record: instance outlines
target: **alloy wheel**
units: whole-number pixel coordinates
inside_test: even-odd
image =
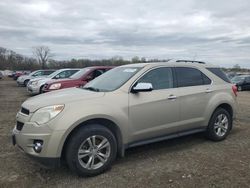
[[[228,121],[228,117],[224,114],[219,114],[216,119],[214,126],[214,128],[216,135],[218,135],[220,137],[224,136],[227,133],[228,129],[228,125],[229,125]]]
[[[98,135],[93,135],[84,140],[80,146],[78,150],[78,158],[80,165],[84,168],[89,170],[93,170],[97,169],[101,167],[106,163],[110,156],[111,150],[110,141],[109,143],[108,139],[102,136]]]

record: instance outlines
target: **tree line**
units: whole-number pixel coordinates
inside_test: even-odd
[[[27,57],[19,54],[11,50],[5,49],[7,48],[0,47],[0,70],[32,70],[30,71],[41,69],[49,69],[72,68],[82,68],[90,66],[98,66],[100,65],[118,66],[126,64],[134,63],[157,62],[165,62],[169,59],[161,59],[163,60],[155,59],[151,59],[147,60],[146,58],[142,57],[135,56],[130,60],[125,60],[120,56],[116,56],[109,59],[94,60],[88,59],[81,59],[61,60],[61,61],[52,59],[53,55],[49,47],[45,46],[38,46],[33,48],[33,53],[34,57]],[[238,72],[239,71],[249,71],[249,69],[243,69],[237,64],[231,68],[223,69],[226,71]]]
[[[39,46],[33,48],[33,52],[34,58],[21,55],[11,50],[5,49],[7,48],[0,47],[0,70],[26,70],[49,69],[72,68],[82,68],[90,66],[106,65],[113,66],[117,66],[132,63],[144,63],[148,61],[153,62],[166,61],[168,60],[163,60],[153,59],[147,60],[143,56],[142,58],[135,56],[130,60],[126,60],[119,56],[116,56],[109,59],[94,60],[88,59],[83,59],[59,60],[55,60],[52,58],[53,56],[49,48],[45,46]]]

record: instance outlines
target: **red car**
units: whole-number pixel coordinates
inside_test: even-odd
[[[14,80],[17,80],[20,76],[29,74],[32,72],[30,71],[18,71],[14,72],[12,77],[13,77]]]
[[[79,87],[83,86],[90,81],[94,79],[107,71],[115,67],[113,66],[96,66],[92,67],[89,67],[82,69],[73,75],[68,79],[64,79],[52,81],[47,82],[44,86],[42,91],[45,92],[47,92],[61,89],[73,87]]]

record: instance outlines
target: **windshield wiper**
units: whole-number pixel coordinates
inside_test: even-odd
[[[101,91],[97,88],[91,87],[84,87],[82,88],[88,90],[98,92]]]

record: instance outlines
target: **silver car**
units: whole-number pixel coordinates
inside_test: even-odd
[[[27,86],[27,91],[31,94],[33,95],[42,93],[42,90],[46,82],[52,80],[59,79],[63,79],[68,78],[80,70],[81,69],[61,69],[59,70],[58,70],[46,77],[40,78],[31,79],[28,83]]]
[[[54,72],[56,71],[54,70],[39,70],[35,71],[27,75],[23,75],[19,77],[18,76],[17,83],[18,85],[23,86],[27,86],[28,82],[32,79],[37,78],[45,77],[53,73]]]
[[[200,132],[205,132],[207,137],[214,141],[224,140],[230,132],[236,112],[236,103],[237,89],[218,67],[200,62],[172,61],[173,62],[160,63],[131,64],[115,68],[95,79],[82,88],[74,88],[48,93],[29,99],[23,103],[21,109],[17,115],[17,124],[13,131],[13,143],[19,146],[24,152],[44,165],[58,166],[64,159],[71,170],[81,176],[92,176],[102,173],[110,167],[117,156],[124,156],[125,150],[132,147]]]

